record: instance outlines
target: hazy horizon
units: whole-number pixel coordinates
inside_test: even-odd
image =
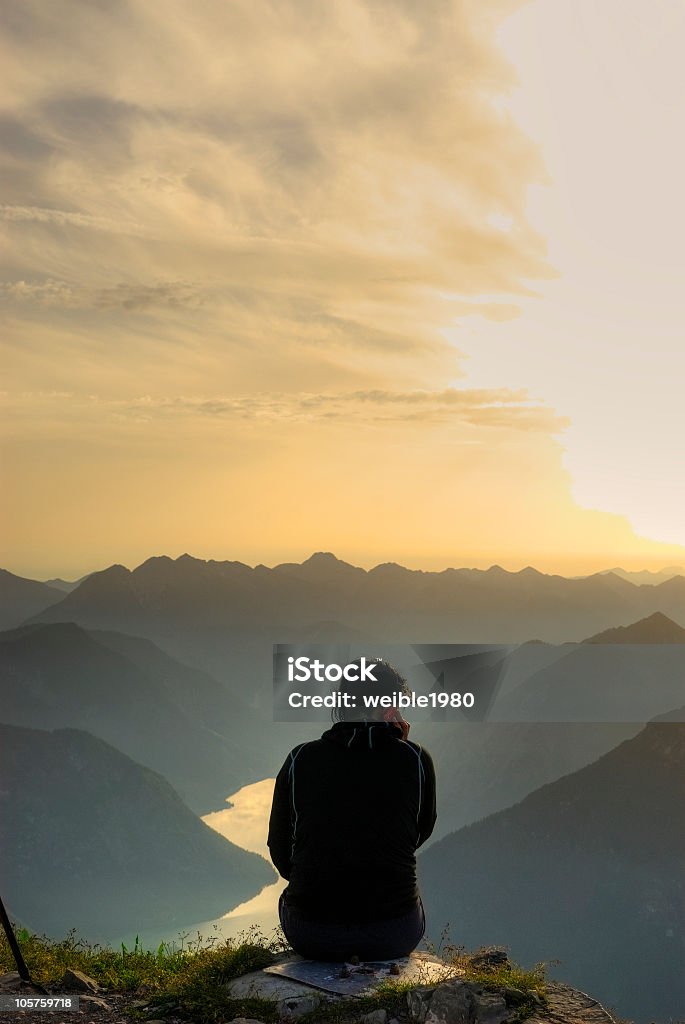
[[[412,564],[411,560],[400,561],[393,559],[382,561],[347,558],[330,549],[326,549],[288,557],[272,558],[268,562],[261,559],[247,560],[228,553],[225,557],[213,556],[201,556],[187,550],[172,553],[157,551],[139,560],[135,559],[128,562],[118,559],[76,571],[67,570],[48,573],[39,568],[35,573],[20,572],[8,565],[1,565],[0,569],[4,569],[18,576],[45,582],[55,579],[73,583],[91,574],[102,571],[115,565],[121,565],[129,571],[133,571],[148,560],[156,558],[171,558],[174,562],[186,555],[201,561],[240,562],[252,568],[262,565],[271,568],[290,562],[300,564],[319,554],[332,555],[340,561],[368,571],[380,565],[391,562],[408,569],[429,572],[439,572],[451,569],[473,569],[486,570],[497,566],[508,572],[516,573],[530,567],[546,575],[559,575],[568,577],[591,575],[598,572],[607,572],[619,569],[627,573],[649,573],[655,575],[676,570],[685,571],[685,565],[668,564],[656,561],[653,565],[600,564],[585,571],[573,572],[551,567],[544,568],[529,562],[514,562],[510,560],[474,559],[434,565]]]

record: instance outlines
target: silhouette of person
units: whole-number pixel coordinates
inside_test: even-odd
[[[398,707],[364,708],[362,693],[391,697],[411,693],[405,680],[386,660],[369,658],[377,682],[341,682],[339,689],[355,700],[357,706],[333,710],[335,724],[318,739],[297,745],[289,754],[277,776],[269,824],[268,845],[273,863],[289,884],[279,899],[279,918],[286,937],[293,949],[308,960],[345,961],[356,955],[363,960],[394,959],[408,955],[419,943],[425,933],[425,917],[416,878],[416,850],[432,833],[436,819],[436,791],[434,765],[428,751],[408,739],[409,726]]]

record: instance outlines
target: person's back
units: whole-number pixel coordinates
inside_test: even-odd
[[[290,753],[277,777],[270,821],[268,843],[273,862],[289,883],[281,902],[281,922],[292,946],[304,955],[324,959],[347,959],[353,952],[369,960],[405,955],[418,944],[426,926],[416,880],[415,850],[430,836],[436,820],[434,767],[430,755],[417,744],[405,738],[408,726],[394,709],[382,719],[340,721],[316,740],[301,744]],[[393,684],[407,686],[389,665],[387,669],[394,674]]]

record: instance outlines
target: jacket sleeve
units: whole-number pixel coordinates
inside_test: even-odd
[[[267,843],[272,861],[281,876],[289,881],[291,868],[292,827],[290,801],[289,780],[290,756],[282,767],[277,776],[275,785],[269,824]]]
[[[421,805],[419,811],[417,848],[423,844],[432,834],[437,819],[436,802],[436,781],[434,765],[431,755],[423,748],[420,754],[420,760],[423,767],[423,781]]]

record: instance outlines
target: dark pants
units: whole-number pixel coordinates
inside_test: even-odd
[[[420,899],[412,909],[400,917],[363,924],[335,923],[307,920],[300,916],[295,908],[288,904],[287,891],[283,891],[279,900],[279,917],[283,931],[291,947],[304,958],[337,962],[348,961],[353,955],[367,961],[396,959],[409,955],[416,947],[424,935],[426,923],[423,906]]]

